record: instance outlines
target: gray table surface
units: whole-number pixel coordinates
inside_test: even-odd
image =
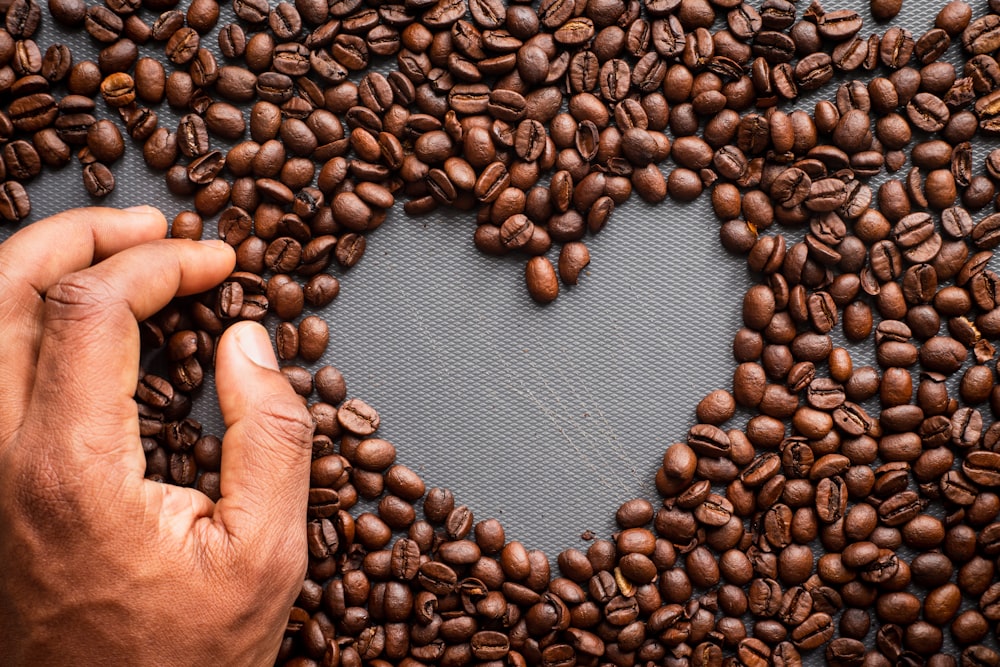
[[[523,284],[523,258],[486,258],[470,242],[475,225],[472,215],[442,212],[420,219],[407,218],[399,204],[384,225],[368,237],[368,252],[360,264],[342,275],[342,295],[321,313],[330,324],[330,346],[321,363],[337,365],[347,378],[349,395],[363,398],[381,412],[381,435],[397,445],[400,461],[417,470],[430,486],[446,486],[480,518],[499,517],[509,537],[554,556],[565,547],[585,547],[580,534],[588,530],[605,537],[614,530],[613,513],[621,502],[639,495],[658,503],[652,479],[667,445],[684,437],[699,399],[714,388],[729,388],[734,366],[730,340],[740,325],[741,296],[752,280],[743,259],[728,254],[718,245],[718,225],[706,196],[691,204],[646,205],[636,197],[615,212],[606,230],[588,241],[593,260],[579,286],[564,290],[557,302],[541,308],[530,301]],[[160,207],[169,217],[190,205],[166,192],[161,176],[146,171],[139,146],[130,143],[123,161],[114,166],[119,188],[101,203],[118,207],[149,203]],[[28,186],[35,220],[69,207],[94,204],[81,185],[79,163],[46,173]],[[70,44],[76,59],[97,56],[88,36],[56,30],[46,12],[40,45],[60,40]],[[941,3],[909,1],[894,24],[907,26],[917,34],[929,28]],[[210,378],[195,410],[209,432],[222,433]],[[865,34],[886,28],[871,21],[867,3],[854,0],[824,2],[825,8],[853,7],[866,16]],[[856,365],[872,362],[870,346],[854,347]],[[981,142],[974,147],[977,168],[993,145]],[[222,25],[232,14],[228,3],[224,3]],[[163,104],[161,118],[177,122]],[[215,220],[206,223],[206,236],[214,234]],[[729,426],[740,426],[747,417],[739,414]],[[974,3],[976,15],[985,12],[985,2]],[[957,45],[947,56],[957,63]],[[820,92],[832,99],[833,85]],[[142,53],[157,53],[151,44]]]

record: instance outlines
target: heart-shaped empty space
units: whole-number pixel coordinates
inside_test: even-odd
[[[364,397],[383,417],[380,435],[397,444],[400,461],[418,470],[429,485],[447,486],[481,518],[500,517],[511,537],[553,555],[570,546],[581,546],[579,535],[588,528],[603,536],[612,533],[614,510],[626,499],[639,495],[655,500],[654,474],[667,444],[682,439],[694,419],[695,402],[713,389],[730,386],[733,361],[729,343],[740,324],[740,301],[746,280],[744,263],[721,250],[707,197],[691,204],[653,207],[634,200],[617,210],[612,224],[592,242],[593,260],[579,286],[566,290],[557,302],[541,308],[527,298],[520,259],[486,259],[470,244],[471,224],[460,215],[437,215],[418,222],[401,218],[371,234],[368,256],[344,277],[342,294],[327,312],[332,334],[326,361],[344,371],[350,395]]]

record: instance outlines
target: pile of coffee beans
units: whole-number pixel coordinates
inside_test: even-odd
[[[774,0],[541,0],[409,0],[401,4],[339,0],[233,0],[231,23],[216,0],[194,0],[182,10],[175,0],[51,0],[47,11],[60,25],[84,29],[101,50],[95,61],[33,40],[44,14],[35,0],[12,0],[0,31],[0,217],[16,223],[31,215],[26,184],[45,167],[64,168],[76,155],[87,191],[99,199],[116,186],[112,167],[127,150],[120,125],[173,193],[194,201],[173,220],[173,236],[198,239],[216,215],[219,236],[237,249],[238,269],[212,293],[178,300],[142,326],[145,348],[163,350],[164,371],[143,373],[136,390],[148,477],[218,495],[222,443],[190,415],[220,334],[234,321],[276,319],[276,346],[291,386],[308,400],[316,425],[308,516],[310,566],[278,657],[281,665],[592,665],[798,665],[816,655],[833,665],[997,666],[1000,607],[1000,389],[994,340],[1000,335],[1000,277],[989,265],[1000,239],[1000,150],[977,155],[978,137],[1000,134],[1000,2],[981,7],[951,0],[921,36],[891,25],[865,36],[861,12]],[[495,519],[479,520],[445,488],[428,489],[413,469],[396,462],[396,447],[378,436],[380,414],[348,391],[337,368],[308,369],[322,358],[330,336],[325,320],[304,310],[330,304],[341,288],[332,269],[353,267],[400,194],[410,216],[447,206],[476,213],[475,245],[488,254],[524,253],[527,292],[543,304],[577,281],[590,260],[584,237],[599,232],[634,190],[647,202],[692,201],[708,189],[724,248],[745,258],[755,283],[744,294],[732,386],[703,397],[686,437],[666,448],[654,482],[661,498],[628,500],[615,515],[619,530],[557,555],[558,577],[545,554],[509,540]],[[871,0],[870,14],[880,22],[897,16],[901,0]],[[99,119],[98,99],[122,121]]]

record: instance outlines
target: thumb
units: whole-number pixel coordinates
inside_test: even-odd
[[[228,429],[224,437],[220,479],[221,498],[216,505],[215,520],[222,523],[229,535],[250,548],[286,547],[304,537],[314,423],[302,400],[279,371],[267,331],[257,323],[241,322],[229,328],[221,338],[217,352],[216,379],[221,412]]]

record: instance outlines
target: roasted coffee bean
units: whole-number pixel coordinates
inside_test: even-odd
[[[123,156],[125,149],[123,138],[116,125],[107,120],[98,120],[87,130],[87,146],[94,158],[106,164],[114,163]]]
[[[0,86],[13,100],[0,120],[3,150],[0,216],[15,223],[31,212],[23,182],[78,155],[88,191],[100,197],[114,187],[109,165],[125,150],[120,132],[89,103],[48,90],[62,79],[73,94],[105,96],[173,193],[196,200],[173,220],[171,235],[198,239],[206,216],[219,213],[218,236],[237,249],[238,272],[210,293],[142,325],[143,336],[168,347],[169,382],[146,374],[137,390],[148,477],[192,484],[217,498],[220,442],[200,455],[183,425],[225,322],[276,314],[279,357],[318,361],[330,342],[326,321],[302,309],[330,304],[341,287],[327,266],[353,267],[398,197],[413,215],[446,205],[478,211],[475,246],[490,254],[524,251],[529,297],[546,304],[590,266],[584,236],[602,230],[633,189],[648,202],[694,200],[708,187],[725,248],[745,255],[756,282],[745,291],[732,386],[705,395],[685,440],[667,447],[655,481],[663,506],[636,499],[620,506],[616,538],[559,554],[562,577],[551,579],[545,555],[506,541],[498,522],[480,521],[441,488],[426,494],[414,472],[395,463],[395,447],[376,437],[378,413],[348,394],[337,369],[283,368],[298,393],[318,392],[308,524],[310,567],[278,658],[283,663],[512,661],[565,667],[575,662],[801,664],[803,651],[821,648],[832,664],[939,663],[945,623],[969,664],[994,664],[992,650],[977,646],[994,622],[993,558],[999,550],[997,439],[983,405],[998,406],[991,341],[1000,331],[991,249],[1000,242],[1000,217],[984,211],[1000,175],[1000,151],[986,157],[981,175],[973,151],[976,132],[1000,133],[1000,70],[994,61],[1000,21],[955,1],[940,10],[933,28],[916,37],[898,25],[864,38],[858,11],[809,6],[799,18],[792,3],[770,0],[760,6],[683,0],[636,2],[544,0],[539,6],[454,0],[368,7],[356,0],[233,3],[238,23],[220,29],[219,52],[235,61],[221,67],[199,41],[218,21],[218,3],[196,0],[185,13],[160,0],[146,3],[162,15],[144,30],[136,2],[110,0],[104,8],[63,0],[49,6],[56,21],[84,27],[105,49],[96,63],[69,65],[68,49],[35,45],[39,6],[29,0],[14,0],[0,36]],[[846,83],[808,111],[780,112],[778,102],[824,86],[834,74],[882,67],[893,73]],[[881,320],[874,339],[877,370],[832,341],[838,323],[852,344],[867,340],[875,324],[872,302]],[[374,56],[397,56],[398,71],[347,82],[350,72],[366,69]],[[135,101],[153,106],[165,98],[181,119],[175,135]],[[137,56],[136,42],[158,40],[177,72]],[[872,0],[872,17],[885,21],[900,12],[899,0]],[[960,39],[967,59],[959,68],[946,55],[951,38]],[[874,194],[866,179],[904,167],[907,176],[887,179]],[[744,427],[722,430],[738,406],[751,410]],[[359,498],[378,500],[378,513],[348,514]],[[240,142],[249,120],[251,140],[213,151],[209,137]],[[804,229],[791,243],[773,224]],[[894,550],[904,545],[920,554],[907,561]],[[870,606],[882,626],[871,641]],[[913,577],[926,599],[903,590]],[[720,8],[729,28],[711,31]],[[826,551],[814,562],[812,543],[817,537]],[[546,254],[559,247],[558,274]],[[238,105],[255,101],[247,119]],[[390,546],[393,529],[408,532]]]
[[[378,429],[380,422],[379,414],[366,403],[359,399],[350,399],[338,408],[338,420],[341,426],[352,433],[362,436],[370,435]]]
[[[17,130],[28,132],[35,132],[43,129],[52,124],[59,112],[54,99],[48,93],[37,93],[13,100],[9,108],[9,120]]]
[[[116,40],[121,34],[124,24],[120,17],[105,6],[94,5],[87,10],[84,26],[91,37],[100,42],[110,43]]]
[[[60,24],[73,27],[81,25],[85,19],[86,15],[86,4],[80,0],[54,0],[48,3],[49,14]]]
[[[234,0],[233,8],[237,16],[248,23],[253,24],[260,24],[267,20],[268,16],[268,3],[264,0]]]
[[[221,28],[218,35],[219,51],[227,58],[240,58],[245,52],[247,39],[242,27],[235,23],[229,23]]]
[[[544,257],[532,257],[527,263],[525,271],[525,278],[530,296],[537,302],[542,304],[552,302],[558,295],[558,282],[555,270],[550,261]]]
[[[41,157],[33,144],[23,140],[16,140],[4,146],[2,153],[3,162],[7,175],[25,182],[30,180],[39,175],[42,167]]]
[[[246,69],[229,65],[220,67],[215,89],[222,98],[237,103],[245,103],[251,101],[254,97],[257,78],[253,73]]]
[[[110,75],[101,82],[100,87],[101,93],[104,99],[110,106],[118,108],[127,106],[135,100],[136,94],[134,80],[128,73],[119,72]]]
[[[29,215],[31,211],[31,206],[29,197],[23,186],[18,181],[5,181],[0,186],[0,215],[6,222],[18,223]]]
[[[59,168],[69,163],[72,154],[70,148],[59,136],[58,131],[52,128],[47,128],[35,134],[32,141],[41,161],[48,166]]]
[[[111,193],[115,187],[115,179],[109,168],[105,165],[99,162],[93,162],[83,167],[83,180],[85,188],[90,196],[97,198],[101,198]]]

